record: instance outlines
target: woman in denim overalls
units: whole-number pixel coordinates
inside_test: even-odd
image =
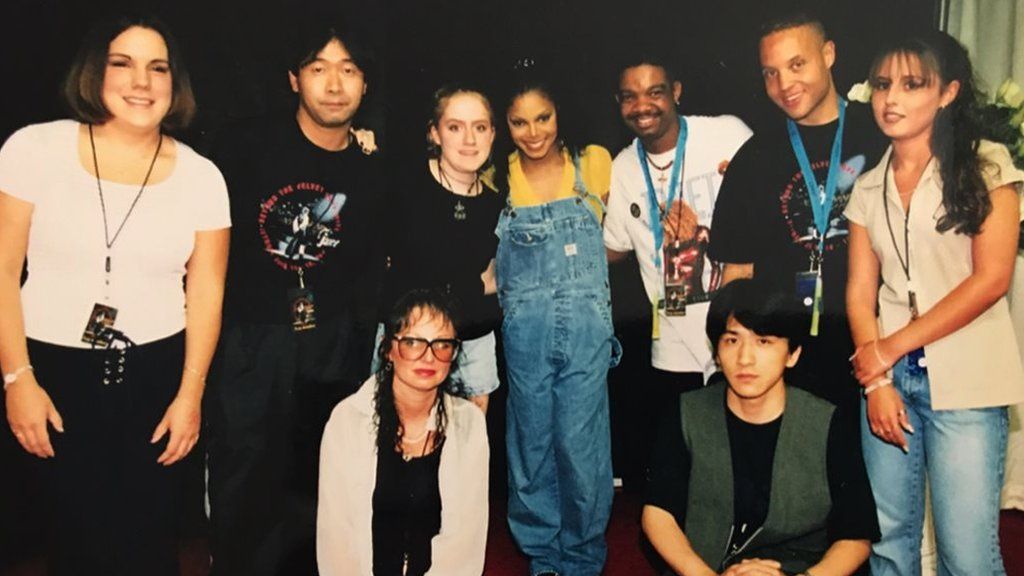
[[[503,335],[509,385],[507,435],[509,466],[509,523],[513,535],[530,560],[531,574],[600,575],[607,551],[603,536],[609,516],[613,496],[606,374],[620,349],[613,335],[607,267],[601,227],[604,205],[592,192],[607,194],[611,159],[605,149],[591,145],[579,153],[571,153],[558,135],[558,111],[549,89],[535,82],[524,82],[513,93],[506,113],[512,139],[518,149],[509,158],[510,199],[498,223],[497,283],[499,299],[504,310]]]

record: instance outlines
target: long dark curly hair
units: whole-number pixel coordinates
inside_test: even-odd
[[[943,187],[943,206],[945,213],[937,220],[936,229],[941,233],[952,229],[959,234],[974,235],[980,231],[982,224],[992,210],[992,206],[982,172],[988,163],[978,157],[979,140],[989,136],[990,129],[982,120],[981,108],[984,98],[977,86],[967,50],[955,39],[942,31],[930,30],[894,40],[878,53],[872,64],[870,78],[875,79],[884,63],[891,57],[911,58],[919,62],[926,82],[938,81],[941,91],[955,81],[959,83],[959,93],[948,106],[940,109],[935,119],[931,139],[932,152],[937,160]]]
[[[394,369],[388,356],[394,337],[421,318],[439,318],[457,327],[457,318],[454,305],[449,298],[437,290],[417,289],[406,293],[396,301],[384,324],[384,336],[377,350],[380,366],[376,373],[377,385],[374,396],[374,423],[377,429],[377,450],[388,450],[401,451],[402,439],[405,432],[396,408],[393,387]],[[451,378],[459,359],[457,354],[450,366],[449,373],[440,386],[437,398],[435,450],[444,442],[447,419],[444,395],[461,395],[461,384]]]

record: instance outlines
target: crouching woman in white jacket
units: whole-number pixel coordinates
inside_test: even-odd
[[[488,445],[484,414],[469,401],[456,397],[450,375],[460,347],[450,303],[436,291],[416,290],[398,299],[385,325],[385,335],[378,351],[382,368],[364,383],[359,391],[336,406],[324,432],[321,453],[317,531],[318,566],[321,576],[360,575],[410,575],[479,576],[483,570],[488,518]]]

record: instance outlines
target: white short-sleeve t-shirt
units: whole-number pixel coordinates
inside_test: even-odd
[[[221,229],[231,226],[226,184],[215,165],[178,141],[176,164],[168,179],[147,186],[110,252],[111,259],[110,286],[105,286],[105,259],[107,255],[103,215],[95,177],[81,165],[78,155],[79,122],[63,120],[25,127],[11,136],[0,150],[0,191],[33,204],[27,251],[28,278],[20,293],[27,337],[68,347],[89,348],[80,340],[95,303],[104,303],[117,309],[115,327],[138,345],[175,334],[185,327],[185,299],[183,279],[197,231]],[[102,181],[109,234],[113,236],[139,190],[139,186]]]
[[[699,226],[695,240],[700,273],[687,280],[693,298],[687,302],[686,316],[667,316],[662,308],[659,312],[659,337],[652,342],[652,365],[657,369],[673,372],[703,372],[706,376],[716,369],[705,331],[705,323],[711,295],[720,287],[722,264],[711,261],[707,254],[707,247],[715,204],[725,168],[736,152],[753,133],[741,120],[733,116],[686,116],[688,136],[677,195],[696,212]],[[649,195],[634,141],[617,155],[613,163],[608,209],[604,225],[604,243],[607,248],[621,252],[635,251],[647,295],[652,302],[662,298],[664,265],[656,266],[654,259],[654,238],[650,225]],[[674,160],[675,149],[652,157],[652,161],[663,167]],[[666,202],[667,186],[655,184],[659,202]]]

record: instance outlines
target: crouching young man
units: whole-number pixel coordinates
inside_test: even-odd
[[[724,287],[714,298],[707,319],[707,333],[726,381],[681,396],[665,419],[650,463],[648,493],[642,519],[643,531],[674,572],[684,576],[791,576],[837,576],[854,574],[869,555],[870,543],[880,537],[875,506],[854,427],[842,421],[858,415],[838,412],[833,405],[799,389],[787,387],[783,378],[787,369],[795,366],[801,353],[800,340],[807,324],[785,294],[769,292],[754,280],[737,280]]]

